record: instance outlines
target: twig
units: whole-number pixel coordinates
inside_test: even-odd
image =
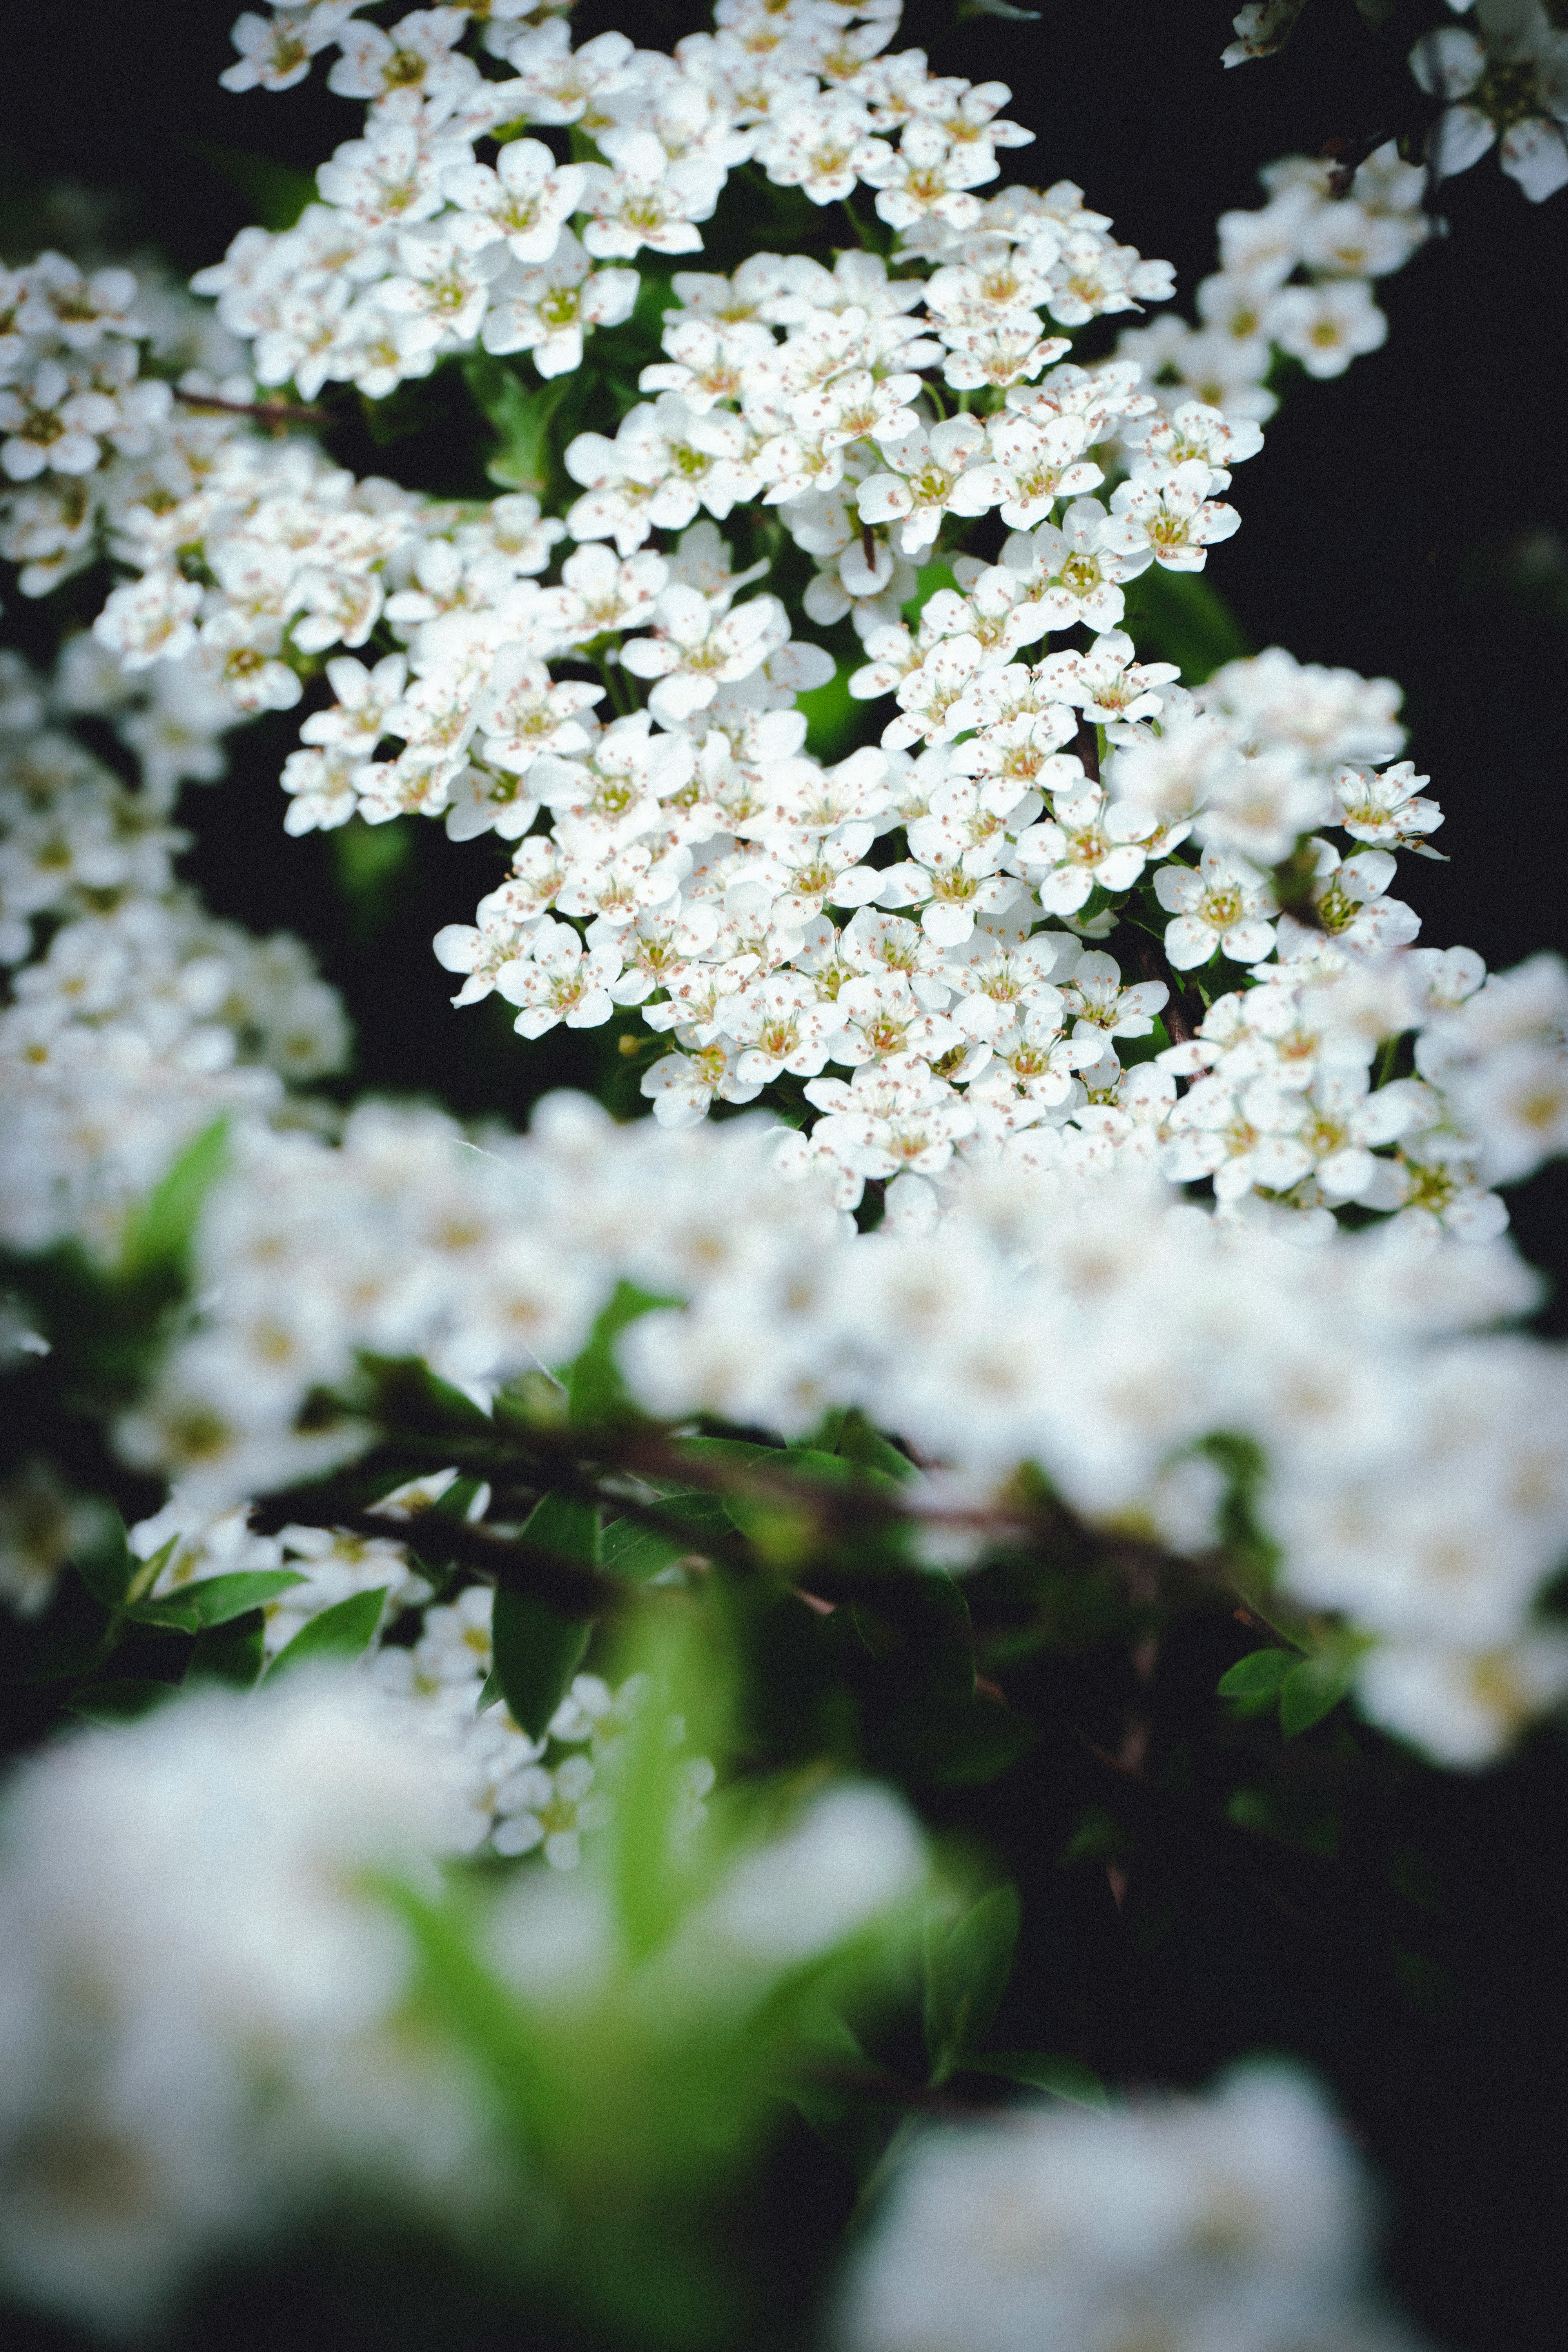
[[[332,422],[332,412],[321,406],[298,404],[281,401],[242,403],[210,395],[198,394],[175,388],[174,397],[185,404],[200,410],[209,410],[249,417],[274,427],[289,422]]]
[[[1167,988],[1168,997],[1163,1015],[1167,1032],[1173,1043],[1191,1043],[1196,1035],[1196,1026],[1188,1010],[1184,994],[1161,947],[1153,940],[1147,940],[1140,944],[1140,965],[1146,979],[1159,982]]]
[[[464,1521],[437,1517],[440,1549],[494,1577],[498,1582],[532,1592],[562,1616],[586,1621],[626,1608],[637,1588],[522,1536],[508,1538]],[[429,1513],[412,1518],[375,1510],[341,1510],[325,1502],[312,1514],[308,1502],[296,1495],[253,1506],[249,1523],[258,1533],[275,1533],[292,1522],[326,1526],[365,1537],[389,1538],[418,1549],[420,1525]]]

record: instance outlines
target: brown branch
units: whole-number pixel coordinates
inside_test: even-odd
[[[198,394],[175,388],[174,395],[175,399],[195,409],[218,412],[249,417],[275,428],[290,422],[333,422],[332,412],[321,406],[298,404],[279,400],[245,403],[231,401],[217,396]]]
[[[435,1520],[442,1550],[494,1578],[497,1582],[531,1593],[563,1616],[585,1622],[626,1608],[637,1588],[523,1536],[507,1537],[471,1523],[438,1517]],[[329,1497],[312,1513],[308,1498],[297,1494],[252,1507],[249,1523],[258,1533],[274,1534],[291,1522],[323,1526],[370,1538],[389,1538],[418,1549],[421,1522],[432,1517],[427,1512],[412,1518],[377,1510],[344,1510],[332,1507]]]
[[[1140,966],[1145,979],[1161,982],[1167,988],[1168,995],[1163,1015],[1167,1032],[1173,1043],[1191,1043],[1198,1032],[1185,996],[1162,948],[1152,938],[1140,942],[1139,957]]]

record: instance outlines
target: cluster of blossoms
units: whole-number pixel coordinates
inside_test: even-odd
[[[0,2271],[35,2304],[96,2326],[150,2326],[196,2266],[355,2197],[463,2239],[553,2242],[606,2147],[611,2205],[662,2215],[634,2167],[681,2105],[712,2168],[746,2139],[701,2107],[755,2056],[772,2103],[805,2042],[858,2049],[824,1998],[883,1937],[907,1980],[917,1911],[931,1994],[945,1899],[903,1803],[859,1784],[719,1792],[672,1674],[555,1665],[531,1712],[501,1596],[544,1649],[565,1627],[532,1592],[510,1475],[373,1473],[396,1377],[420,1362],[471,1407],[472,1464],[583,1440],[605,1584],[667,1486],[626,1468],[716,1424],[825,1496],[824,1430],[880,1448],[881,1475],[833,1462],[910,1570],[968,1571],[1056,1517],[1099,1563],[1130,1552],[1276,1609],[1374,1722],[1447,1767],[1482,1766],[1568,1695],[1568,1633],[1552,1606],[1568,1540],[1568,1355],[1510,1327],[1539,1301],[1497,1192],[1568,1146],[1568,971],[1549,956],[1492,976],[1468,949],[1426,949],[1394,880],[1443,823],[1405,750],[1394,686],[1265,652],[1191,687],[1134,644],[1140,587],[1196,572],[1237,527],[1232,471],[1260,449],[1275,350],[1327,376],[1385,333],[1369,288],[1421,243],[1420,176],[1384,148],[1338,194],[1324,164],[1277,165],[1261,211],[1227,215],[1201,326],[1141,327],[1099,360],[1071,338],[1172,290],[1071,183],[997,192],[1009,95],[893,50],[897,0],[728,0],[668,58],[515,0],[365,22],[353,0],[304,0],[238,21],[229,88],[288,89],[331,49],[330,86],[369,108],[293,229],[246,231],[198,283],[220,314],[207,341],[120,269],[85,276],[53,255],[0,281],[0,545],[34,596],[104,552],[129,572],[51,677],[0,668],[0,1246],[121,1306],[134,1291],[147,1198],[195,1141],[202,1182],[138,1366],[88,1401],[112,1464],[169,1493],[132,1531],[116,1600],[89,1575],[92,1507],[38,1454],[0,1486],[0,1590],[18,1646],[101,1601],[107,1631],[67,1704],[99,1722],[22,1769],[0,1821]],[[1096,2117],[1034,2108],[919,2143],[839,2301],[846,2352],[1117,2352],[1156,2336],[1180,2352],[1396,2351],[1366,2287],[1352,2167],[1313,2095],[1279,2073],[1234,2076],[1208,2099]],[[346,1060],[344,1014],[300,945],[213,920],[175,877],[179,787],[217,776],[226,729],[311,698],[283,779],[290,834],[419,814],[500,846],[506,878],[434,944],[465,1005],[499,994],[529,1039],[641,1010],[652,1118],[620,1126],[586,1096],[547,1097],[527,1134],[465,1132],[442,1112],[364,1102],[345,1116],[293,1090]],[[496,499],[441,502],[332,465],[270,388],[352,383],[372,402],[465,352],[475,384],[580,369],[587,329],[621,327],[601,424],[564,439],[565,512],[551,515],[546,401],[532,474],[507,451]],[[1428,42],[1459,146],[1485,121],[1533,194],[1556,64],[1526,0],[1480,0],[1487,58]],[[856,221],[860,249],[677,272],[740,165]],[[100,1671],[128,1626],[188,1634],[184,1695]],[[459,1948],[468,2028],[503,2032],[505,2062],[480,2070],[435,2022],[432,1987]],[[808,751],[808,696],[837,679],[870,722],[847,757]],[[668,1624],[726,1582],[680,1513]],[[47,1358],[50,1307],[5,1304],[0,1358]],[[626,1422],[578,1415],[589,1347]],[[85,750],[84,719],[141,762],[137,791]],[[550,2177],[550,2097],[571,2110],[565,2189]],[[484,1857],[421,1948],[446,1866]],[[1244,10],[1242,46],[1274,41],[1290,6]],[[831,1619],[789,1562],[773,1599]],[[247,1620],[243,1670],[205,1634]]]
[[[1282,2068],[1247,2067],[1231,2074],[1209,2097],[1113,2113],[1019,2114],[989,2126],[944,2129],[925,2137],[900,2175],[879,2226],[850,2274],[843,2309],[844,2337],[854,2352],[938,2352],[960,2340],[983,2352],[1113,2352],[1145,2342],[1184,2352],[1223,2345],[1266,2352],[1345,2347],[1345,2352],[1415,2352],[1412,2337],[1379,2310],[1367,2293],[1364,2203],[1351,2151],[1316,2092]]]
[[[1031,306],[1048,293],[1054,316],[1068,323],[1170,291],[1169,273],[1107,238],[1108,221],[1072,202],[1034,206],[1032,218],[973,193],[998,176],[997,150],[1028,143],[1035,134],[1001,116],[1007,89],[931,73],[922,51],[890,53],[898,6],[830,0],[719,0],[714,32],[688,35],[668,57],[604,32],[574,52],[563,19],[527,24],[493,13],[483,50],[510,70],[498,79],[459,48],[470,18],[457,7],[417,11],[384,32],[319,9],[307,40],[291,18],[239,20],[245,59],[229,84],[287,87],[307,68],[310,46],[340,45],[329,86],[369,103],[363,136],[342,145],[318,175],[319,196],[291,230],[244,230],[223,263],[197,276],[226,327],[253,342],[258,380],[314,394],[328,381],[350,381],[376,399],[453,351],[527,352],[547,377],[581,365],[584,331],[625,322],[638,296],[634,257],[696,252],[731,171],[747,163],[822,207],[871,189],[877,214],[916,251],[1009,285],[952,284],[942,322],[951,383],[973,388],[1037,370]],[[689,330],[677,365],[739,360],[747,341],[722,333],[752,315],[746,310]],[[477,160],[476,144],[489,141],[494,163]]]
[[[1472,953],[1416,949],[1414,912],[1390,892],[1399,852],[1426,855],[1442,818],[1405,760],[1389,682],[1299,665],[1280,650],[1230,665],[1194,693],[1121,630],[1142,572],[1181,576],[1236,528],[1230,471],[1261,443],[1257,419],[1198,399],[1169,407],[1141,389],[1140,362],[1067,361],[1046,320],[1071,328],[1163,290],[1068,184],[906,211],[906,275],[866,251],[678,275],[645,402],[564,453],[582,492],[563,522],[513,490],[486,508],[357,482],[299,442],[202,419],[207,462],[166,455],[163,499],[129,512],[119,542],[142,575],[106,605],[99,646],[139,677],[165,662],[200,665],[238,707],[289,706],[325,664],[334,698],[289,761],[289,829],[440,814],[457,837],[494,831],[512,869],[471,925],[437,939],[460,1002],[506,998],[531,1038],[626,1007],[672,1048],[644,1074],[665,1131],[773,1090],[804,1124],[775,1145],[500,1143],[456,1178],[440,1122],[365,1109],[338,1150],[248,1130],[201,1234],[205,1319],[120,1430],[128,1455],[214,1508],[344,1457],[358,1354],[422,1354],[459,1384],[563,1363],[622,1276],[689,1302],[673,1321],[653,1318],[627,1343],[637,1391],[650,1410],[801,1430],[827,1404],[852,1402],[982,1489],[1035,1458],[1100,1520],[1142,1515],[1179,1549],[1213,1535],[1215,1485],[1200,1452],[1218,1431],[1254,1436],[1273,1462],[1269,1507],[1289,1590],[1306,1607],[1341,1609],[1374,1644],[1362,1671],[1368,1707],[1456,1760],[1487,1753],[1557,1690],[1562,1661],[1531,1615],[1563,1540],[1549,1478],[1528,1510],[1512,1447],[1537,1442],[1519,1397],[1552,1358],[1433,1332],[1522,1305],[1491,1185],[1518,1179],[1568,1139],[1567,987],[1549,959],[1490,979]],[[1407,178],[1386,156],[1353,203],[1288,172],[1264,214],[1236,215],[1226,259],[1274,292],[1305,254],[1405,257],[1415,236]],[[801,698],[835,667],[718,526],[781,527],[818,566],[805,608],[821,627],[852,620],[866,655],[849,691],[890,711],[878,744],[827,765],[806,751]],[[1157,1244],[1130,1238],[1124,1323],[1109,1304],[1081,1324],[1076,1274],[987,1201],[1094,1201],[1135,1236],[1164,1233],[1163,1187],[1202,1185],[1213,1216]],[[918,1346],[870,1273],[895,1246],[916,1286],[974,1252],[973,1275]],[[916,52],[879,65],[890,21],[864,27],[866,57],[898,91],[975,112],[991,173],[995,94],[933,82]],[[670,1185],[679,1203],[719,1172],[732,1236],[684,1258],[647,1207]],[[119,1170],[95,1171],[69,1197],[19,1166],[17,1230],[47,1235],[100,1194]],[[1447,1381],[1474,1346],[1496,1367],[1496,1415],[1449,1436]],[[839,1234],[830,1292],[806,1269],[868,1185],[895,1181],[879,1241]],[[1038,1283],[1037,1343],[985,1360],[986,1330],[1016,1330],[1005,1298]],[[1447,1234],[1478,1244],[1468,1273],[1445,1252],[1412,1320],[1402,1275]],[[1121,1402],[1128,1347],[1152,1352],[1161,1407]],[[821,14],[794,0],[756,53],[823,36]],[[1301,1416],[1299,1348],[1327,1350],[1312,1387],[1339,1412]],[[458,58],[451,77],[396,105],[499,87]],[[947,541],[977,517],[1003,526],[995,562]],[[1519,1542],[1506,1575],[1480,1565],[1500,1513]],[[519,35],[583,79],[563,27]],[[944,547],[950,584],[919,600],[917,565]],[[1388,1220],[1384,1238],[1351,1243],[1341,1221]],[[1368,1367],[1399,1412],[1362,1402]],[[1332,1244],[1326,1269],[1282,1242]]]
[[[1287,157],[1259,173],[1269,200],[1258,208],[1227,211],[1218,219],[1219,268],[1196,287],[1196,325],[1172,315],[1121,335],[1120,352],[1142,364],[1148,386],[1168,408],[1196,399],[1221,411],[1229,422],[1268,420],[1279,404],[1268,380],[1280,354],[1320,380],[1342,374],[1354,358],[1380,348],[1387,338],[1387,319],[1373,299],[1372,280],[1398,271],[1426,241],[1430,224],[1422,207],[1426,176],[1419,166],[1404,163],[1390,141],[1363,162],[1344,192],[1334,163],[1322,158]]]
[[[35,1250],[73,1234],[111,1250],[132,1209],[195,1135],[226,1114],[310,1117],[309,1107],[286,1090],[342,1069],[348,1056],[349,1029],[338,994],[319,978],[310,951],[289,933],[263,939],[209,915],[172,870],[191,836],[170,820],[177,781],[216,772],[232,709],[185,668],[171,667],[151,702],[136,694],[86,635],[68,641],[52,678],[40,678],[12,655],[0,671],[0,956],[10,968],[8,1002],[0,1011],[0,1185],[8,1244]],[[142,783],[134,790],[84,748],[70,723],[80,715],[116,716],[120,736],[142,760]]]
[[[579,1674],[538,1740],[521,1731],[491,1684],[493,1587],[470,1583],[442,1601],[404,1543],[390,1536],[362,1537],[316,1526],[286,1526],[277,1537],[257,1534],[247,1523],[247,1506],[211,1508],[198,1476],[191,1491],[177,1491],[161,1512],[130,1531],[131,1551],[140,1561],[157,1563],[148,1593],[163,1601],[216,1576],[283,1570],[296,1580],[264,1607],[263,1655],[270,1663],[312,1619],[358,1595],[380,1595],[384,1608],[365,1667],[388,1716],[421,1754],[440,1800],[441,1849],[449,1853],[541,1854],[557,1871],[578,1866],[583,1834],[604,1827],[610,1817],[616,1764],[628,1725],[647,1696],[647,1675],[634,1675],[615,1691],[597,1675]],[[457,1474],[449,1471],[398,1487],[376,1504],[379,1517],[415,1523],[452,1488]],[[692,1820],[715,1776],[708,1759],[691,1757],[682,1768]],[[469,1503],[468,1517],[480,1516],[490,1499],[482,1486]],[[38,1559],[39,1583],[58,1565]],[[679,1745],[684,1727],[671,1717],[672,1743]]]
[[[214,371],[232,369],[238,347],[211,316],[151,272],[139,276],[121,267],[85,271],[58,252],[47,252],[17,269],[0,269],[0,556],[20,567],[18,585],[25,595],[37,597],[98,558],[126,512],[161,487],[158,462],[181,436],[175,387],[194,402],[215,393]]]
[[[1394,1228],[1307,1253],[1255,1226],[1227,1231],[1135,1168],[1092,1181],[1070,1154],[1007,1153],[956,1188],[900,1176],[882,1230],[859,1235],[817,1185],[777,1183],[778,1129],[752,1120],[671,1134],[651,1122],[619,1129],[584,1097],[553,1097],[525,1140],[492,1138],[478,1151],[434,1113],[356,1111],[339,1147],[258,1129],[211,1197],[196,1238],[201,1316],[117,1433],[126,1457],[178,1481],[179,1504],[137,1539],[149,1549],[177,1532],[198,1565],[205,1542],[241,1541],[236,1499],[352,1458],[372,1433],[355,1416],[357,1356],[419,1354],[485,1405],[506,1379],[571,1360],[621,1281],[683,1305],[646,1314],[623,1338],[619,1360],[642,1409],[668,1422],[700,1413],[799,1436],[833,1406],[856,1405],[934,1465],[910,1506],[935,1558],[968,1557],[952,1526],[1005,1496],[1018,1465],[1034,1461],[1092,1524],[1140,1530],[1200,1558],[1215,1545],[1226,1485],[1211,1441],[1250,1438],[1268,1465],[1256,1507],[1281,1554],[1279,1591],[1300,1609],[1340,1612],[1363,1646],[1356,1687],[1366,1711],[1452,1764],[1482,1761],[1568,1689],[1568,1640],[1534,1612],[1568,1538],[1568,1493],[1558,1443],[1564,1371],[1558,1350],[1485,1328],[1531,1305],[1536,1286],[1506,1242],[1427,1250]],[[399,1688],[458,1683],[466,1720],[487,1664],[481,1597],[468,1598],[383,1654]],[[308,1580],[294,1613],[367,1588],[405,1595],[404,1566],[294,1533],[288,1563]],[[498,1818],[495,1768],[534,1762],[499,1731],[477,1738],[468,1762]]]
[[[127,1731],[89,1733],[27,1767],[11,1788],[0,1833],[0,2262],[11,2289],[59,2317],[117,2334],[156,2326],[201,2263],[258,2247],[327,2200],[359,2198],[462,2242],[488,2221],[531,2235],[548,2196],[517,2173],[491,2084],[421,2015],[416,1942],[380,1891],[390,1881],[426,1894],[451,1843],[449,1809],[405,1707],[366,1685],[325,1692],[306,1678],[247,1697],[213,1689]],[[500,2001],[515,2002],[520,2037],[548,2035],[596,2002],[616,2027],[623,2063],[638,2008],[668,2023],[713,2001],[741,2018],[906,1913],[928,1885],[929,1866],[917,1824],[889,1792],[847,1783],[796,1809],[763,1836],[703,1860],[700,1897],[658,1949],[619,1933],[611,1888],[527,1874],[491,1894],[483,1956]]]

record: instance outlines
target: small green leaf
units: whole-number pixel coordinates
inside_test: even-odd
[[[1294,1652],[1271,1647],[1249,1654],[1229,1668],[1217,1684],[1217,1695],[1227,1697],[1254,1696],[1276,1693],[1300,1661]]]
[[[123,1271],[132,1276],[184,1258],[206,1194],[223,1170],[226,1159],[228,1121],[221,1118],[201,1132],[178,1158],[162,1181],[129,1220],[121,1258]]]
[[[510,1587],[497,1586],[491,1637],[497,1675],[513,1720],[533,1739],[542,1738],[588,1643],[590,1627],[584,1622],[563,1619],[540,1601]]]
[[[566,1375],[570,1419],[574,1423],[595,1425],[629,1417],[634,1410],[616,1361],[616,1343],[621,1331],[646,1313],[673,1302],[647,1292],[624,1280],[619,1283],[596,1320],[588,1342]]]
[[[279,232],[292,227],[316,194],[315,177],[289,165],[225,142],[193,138],[185,143],[247,198],[260,226]]]
[[[1207,578],[1194,572],[1176,574],[1156,564],[1141,576],[1136,594],[1129,597],[1128,627],[1142,656],[1176,662],[1188,684],[1201,683],[1225,664],[1252,651],[1245,633],[1226,602]]]
[[[475,353],[463,362],[462,373],[469,393],[500,438],[500,446],[486,467],[489,478],[504,488],[542,491],[549,481],[548,436],[551,420],[574,386],[571,374],[561,376],[536,392],[527,387],[516,372],[490,354]]]
[[[227,1573],[188,1584],[159,1601],[132,1605],[126,1612],[135,1622],[195,1631],[220,1626],[251,1610],[260,1608],[287,1591],[307,1580],[297,1571],[286,1570]]]
[[[412,1514],[407,1542],[416,1562],[438,1587],[457,1557],[446,1537],[446,1530],[467,1525],[470,1508],[484,1482],[472,1475],[455,1478],[433,1504]]]
[[[1042,2053],[1000,2053],[966,2060],[967,2070],[1018,2082],[1099,2113],[1110,2112],[1110,2100],[1102,2082],[1089,2069],[1072,2058]]]
[[[735,1472],[759,1465],[773,1465],[783,1470],[799,1457],[783,1447],[762,1444],[749,1441],[703,1437],[676,1440],[668,1450],[677,1463],[689,1462],[694,1469],[708,1468],[717,1472]]]
[[[184,1678],[186,1688],[210,1684],[249,1689],[259,1680],[264,1664],[265,1616],[259,1606],[206,1629],[199,1635]]]
[[[591,1627],[584,1621],[564,1618],[534,1597],[508,1585],[497,1585],[491,1636],[495,1670],[514,1721],[533,1738],[542,1738],[586,1648]],[[523,1538],[591,1568],[600,1564],[599,1511],[595,1506],[552,1493],[541,1500],[522,1529]]]
[[[1280,1707],[1281,1727],[1287,1739],[1299,1736],[1329,1715],[1344,1696],[1353,1666],[1353,1655],[1331,1653],[1297,1664],[1283,1683]]]
[[[837,1450],[840,1457],[869,1467],[901,1484],[916,1475],[916,1464],[876,1430],[864,1415],[855,1409],[846,1415],[843,1429]]]
[[[998,2009],[1010,1976],[1022,1914],[1016,1889],[1008,1885],[992,1890],[949,1928],[941,1917],[931,1919],[927,1932],[924,2028],[932,2085],[944,2082],[984,2038]]]
[[[676,1561],[729,1536],[731,1523],[721,1498],[694,1492],[653,1507],[647,1517],[624,1517],[613,1522],[601,1538],[601,1563],[605,1569],[630,1582],[644,1583]]]
[[[124,1601],[137,1565],[130,1551],[124,1523],[111,1503],[97,1501],[82,1507],[82,1524],[73,1541],[71,1558],[89,1592],[107,1608],[115,1608]]]
[[[268,1682],[305,1666],[326,1665],[346,1669],[371,1646],[379,1629],[388,1588],[380,1588],[351,1596],[309,1620],[271,1662],[263,1679]]]
[[[178,1696],[178,1685],[150,1680],[125,1679],[103,1682],[80,1690],[67,1705],[67,1711],[94,1724],[117,1727],[139,1719]]]

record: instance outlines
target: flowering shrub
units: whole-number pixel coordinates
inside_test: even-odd
[[[1262,208],[1226,213],[1194,328],[1163,309],[1175,285],[1068,180],[1032,188],[1012,91],[933,70],[880,0],[724,0],[667,55],[522,0],[408,14],[318,0],[238,19],[228,89],[286,92],[314,69],[365,112],[290,219],[247,227],[191,283],[43,251],[0,277],[0,549],[23,606],[61,615],[55,656],[0,669],[0,1162],[9,1461],[0,1490],[0,1626],[17,1750],[0,1850],[0,2274],[16,2300],[75,2327],[178,2334],[225,2267],[368,2230],[395,2280],[429,2259],[576,2343],[726,2345],[760,2323],[868,2352],[1162,2343],[1254,2352],[1409,2341],[1371,2283],[1356,2168],[1320,2094],[1290,2067],[1242,2068],[1201,2096],[1124,2096],[1212,2066],[1097,2026],[1041,1957],[1086,1880],[1143,1950],[1184,1906],[1237,1938],[1220,1877],[1312,1918],[1347,1902],[1412,1949],[1403,1798],[1551,1740],[1568,1686],[1563,1355],[1525,1327],[1543,1286],[1508,1237],[1506,1192],[1568,1147],[1568,970],[1425,942],[1407,889],[1444,824],[1388,680],[1268,651],[1165,659],[1204,628],[1281,387],[1337,375],[1389,332],[1371,290],[1430,238],[1432,189],[1492,139],[1531,197],[1548,194],[1557,34],[1500,2],[1416,43],[1416,80],[1447,102],[1429,142],[1268,165]],[[236,728],[286,724],[279,777],[290,837],[435,820],[495,877],[432,941],[458,1010],[501,999],[520,1040],[604,1031],[644,1117],[556,1088],[521,1132],[353,1093],[351,1024],[306,944],[214,916],[175,869]],[[335,461],[353,415],[386,435],[427,383],[481,439],[489,481],[441,497]],[[811,2261],[752,2245],[784,2163],[831,2168]],[[1232,63],[1279,47],[1298,5],[1242,11]],[[857,2192],[879,2218],[837,2244]]]

